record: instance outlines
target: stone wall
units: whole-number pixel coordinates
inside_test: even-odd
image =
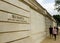
[[[50,18],[46,17],[45,16],[45,20],[46,32],[47,36],[49,36],[49,27],[52,26],[53,28],[53,22]]]
[[[31,9],[31,36],[35,41],[36,43],[40,43],[40,41],[44,39],[46,37],[45,26],[45,17],[41,14],[40,14],[35,11]]]
[[[30,7],[24,4],[24,3],[17,0],[0,0],[0,43],[31,43],[32,42],[31,38],[29,34],[31,33],[29,33],[30,31],[30,10],[29,12]]]
[[[0,43],[41,43],[41,42],[46,36],[46,30],[49,26],[51,23],[52,25],[52,21],[49,19],[47,19],[49,18],[43,15],[43,14],[38,12],[32,8],[30,7],[32,6],[29,6],[23,2],[23,0],[0,0]],[[32,5],[34,6],[32,7],[36,7],[34,5],[28,2],[28,0],[25,0],[27,2]],[[47,23],[51,22],[50,24]],[[41,7],[40,9],[42,9]]]

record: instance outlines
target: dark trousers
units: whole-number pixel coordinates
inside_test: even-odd
[[[50,38],[53,37],[53,34],[51,30],[50,34]]]
[[[56,34],[54,34],[54,37],[56,41]]]

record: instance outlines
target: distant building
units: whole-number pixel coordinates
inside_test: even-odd
[[[49,32],[48,34],[48,28],[51,26],[49,25],[53,26],[56,26],[56,23],[52,16],[48,13],[46,9],[45,9],[35,0],[0,0],[0,43],[41,43],[41,42],[44,38],[48,36]]]

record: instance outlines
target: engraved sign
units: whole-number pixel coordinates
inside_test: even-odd
[[[26,24],[24,23],[29,23],[29,18],[25,16],[16,14],[12,14],[1,12],[0,13],[0,21],[6,21],[14,23],[21,23]]]

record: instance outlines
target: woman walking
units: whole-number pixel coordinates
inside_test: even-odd
[[[57,30],[55,26],[53,29],[53,34],[56,41]]]

